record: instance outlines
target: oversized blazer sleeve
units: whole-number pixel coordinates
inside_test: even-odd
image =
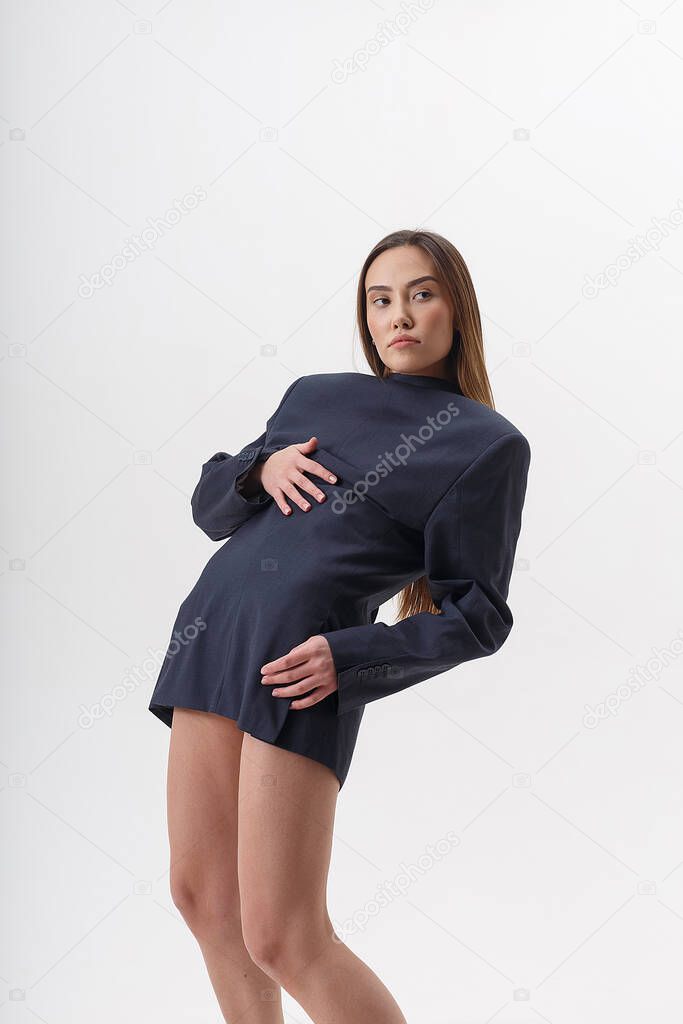
[[[231,535],[252,516],[275,499],[263,489],[251,497],[247,497],[240,491],[243,480],[261,456],[270,454],[278,448],[267,444],[267,435],[274,423],[280,410],[298,382],[299,377],[286,390],[276,410],[267,421],[265,432],[234,455],[220,451],[216,453],[202,466],[200,478],[195,487],[191,499],[192,516],[195,523],[214,541],[222,540]]]
[[[513,617],[506,601],[520,528],[530,459],[530,445],[522,433],[513,431],[493,441],[457,479],[434,507],[424,529],[425,570],[431,595],[439,611],[416,613],[390,626],[380,622],[325,632],[337,671],[338,688],[337,714],[342,714],[413,685],[467,661],[493,654],[502,646],[512,628]]]

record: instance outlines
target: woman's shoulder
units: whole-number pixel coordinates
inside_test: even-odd
[[[518,425],[498,410],[494,409],[483,403],[461,396],[456,396],[461,412],[466,413],[473,426],[481,432],[482,437],[494,440],[510,435],[516,436],[528,443],[527,439]]]

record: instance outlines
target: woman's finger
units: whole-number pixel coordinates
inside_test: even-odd
[[[264,685],[277,686],[281,688],[286,685],[293,684],[299,684],[304,678],[313,678],[313,676],[303,676],[304,671],[310,673],[311,669],[310,664],[306,663],[305,665],[273,672],[264,673],[261,682]]]
[[[272,696],[283,697],[297,697],[306,694],[319,684],[314,676],[310,676],[296,681],[289,684],[284,683],[278,683],[277,688],[272,691]]]
[[[286,480],[281,483],[282,490],[286,493],[293,503],[299,506],[304,511],[308,511],[312,506],[299,492],[294,484],[287,480]]]
[[[298,467],[323,478],[328,482],[337,482],[337,475],[318,462],[310,458],[303,456],[300,462],[297,463]]]
[[[276,488],[272,495],[276,504],[283,514],[288,517],[291,513],[291,508],[285,498],[284,493],[281,488]]]
[[[326,500],[326,496],[313,481],[309,480],[302,472],[295,468],[293,471],[289,481],[313,496],[319,502]]]
[[[318,688],[311,694],[306,697],[293,702],[290,705],[290,710],[299,710],[313,705],[319,702],[327,696],[326,692]]]

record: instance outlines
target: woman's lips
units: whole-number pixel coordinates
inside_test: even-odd
[[[419,342],[405,339],[401,339],[392,343],[390,347],[406,347],[406,346],[419,344]]]

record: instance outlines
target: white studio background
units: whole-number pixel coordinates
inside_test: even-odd
[[[0,368],[4,429],[1,553],[3,712],[0,723],[3,931],[0,961],[0,1022],[220,1021],[198,946],[169,897],[164,776],[170,731],[146,709],[154,680],[149,653],[163,651],[178,607],[216,547],[192,523],[188,501],[203,462],[218,449],[234,452],[258,435],[291,380],[307,373],[365,369],[353,327],[357,272],[372,244],[393,229],[423,225],[449,237],[465,256],[479,295],[496,406],[526,434],[533,448],[527,500],[510,598],[516,626],[502,651],[367,707],[351,772],[338,806],[329,894],[331,917],[394,993],[412,1024],[567,1024],[673,1018],[683,1012],[677,969],[683,959],[683,713],[680,522],[683,509],[683,439],[681,417],[683,2],[554,2],[310,3],[114,0],[7,1],[1,6],[0,197],[3,218]],[[127,239],[147,229],[149,250],[122,264]],[[447,856],[434,856],[434,845],[451,830],[459,837]],[[87,725],[80,711],[108,703],[109,714]],[[287,1024],[309,1020],[286,995]]]

